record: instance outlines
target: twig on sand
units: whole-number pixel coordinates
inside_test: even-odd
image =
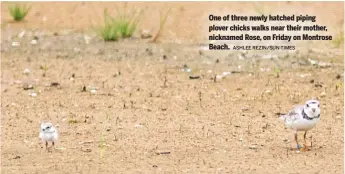
[[[163,28],[167,19],[167,17],[171,10],[171,8],[169,8],[169,9],[164,17],[162,19],[162,14],[160,14],[160,26],[158,31],[156,35],[152,40],[152,42],[157,42],[157,38],[158,39],[160,35],[163,30]]]

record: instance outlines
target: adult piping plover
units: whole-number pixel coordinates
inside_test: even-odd
[[[52,145],[54,148],[55,142],[58,138],[58,133],[56,129],[52,124],[53,123],[47,122],[43,122],[45,123],[41,123],[40,129],[40,133],[39,136],[42,141],[45,141],[46,145],[46,149],[48,149],[48,142],[52,142]]]
[[[300,150],[301,147],[298,142],[298,131],[304,131],[304,144],[302,150],[303,151],[307,151],[308,149],[306,143],[306,137],[307,131],[313,128],[319,122],[320,118],[320,102],[316,100],[309,100],[303,105],[301,105],[297,106],[291,110],[288,114],[281,116],[280,119],[282,119],[287,127],[295,130],[295,139],[297,146],[298,149]]]

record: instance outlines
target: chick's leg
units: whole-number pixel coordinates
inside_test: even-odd
[[[46,145],[46,150],[49,151],[48,146],[48,142],[46,141],[45,147]]]

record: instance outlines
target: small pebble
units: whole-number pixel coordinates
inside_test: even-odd
[[[73,48],[74,52],[78,53],[82,50],[79,48],[75,47]]]
[[[257,149],[257,146],[253,145],[252,145],[248,147],[250,148],[248,149]]]
[[[57,147],[54,149],[61,150],[66,150],[66,148],[62,147]]]
[[[36,97],[37,95],[38,94],[34,92],[29,94],[31,97]]]
[[[241,108],[242,112],[250,110],[249,109],[249,107],[245,106],[246,107]]]
[[[143,39],[147,39],[152,37],[152,33],[151,35],[152,32],[149,30],[143,30],[141,33],[141,38]]]
[[[324,93],[323,91],[320,95],[321,97],[325,97],[326,95],[325,91]]]
[[[223,74],[222,72],[223,76],[231,75],[231,72],[223,72]]]
[[[20,46],[19,42],[12,42],[12,46],[15,47],[16,47]]]
[[[216,78],[218,79],[222,79],[223,77],[223,75],[217,75]]]
[[[17,37],[21,38],[25,35],[25,31],[23,31],[17,35],[19,36]]]
[[[80,149],[84,152],[92,152],[92,149],[88,148],[82,148]]]
[[[189,76],[189,79],[199,79],[201,77],[199,76]]]
[[[23,89],[26,90],[33,89],[33,86],[26,83],[23,84]]]
[[[52,86],[59,86],[61,85],[57,82],[53,82],[49,85]]]
[[[332,64],[327,62],[319,62],[318,64],[320,67],[327,68],[332,66]]]
[[[92,38],[86,35],[84,35],[84,40],[86,44],[89,44],[91,39]]]
[[[23,73],[27,75],[30,74],[30,70],[26,68],[27,69],[24,69]]]
[[[136,128],[140,128],[144,126],[140,124],[136,124],[135,126]]]
[[[93,89],[89,91],[91,92],[89,93],[96,94],[97,92],[97,90]]]
[[[14,84],[22,84],[23,82],[19,80],[16,80],[15,79]]]
[[[311,76],[311,74],[300,74],[300,77],[303,78],[309,76]]]
[[[308,57],[308,61],[309,61],[311,65],[314,65],[318,63],[318,62],[309,58]]]
[[[36,45],[37,44],[37,40],[32,40],[31,43],[32,45]]]
[[[323,83],[318,83],[320,82],[317,83],[313,86],[318,87],[323,87],[322,84]]]

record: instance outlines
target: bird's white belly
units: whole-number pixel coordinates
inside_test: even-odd
[[[320,119],[318,117],[317,119],[309,120],[303,119],[292,121],[294,122],[287,123],[287,126],[293,129],[300,131],[307,131],[313,128]]]
[[[42,133],[41,131],[40,136],[40,138],[45,141],[56,141],[57,137],[57,136],[56,132],[52,133],[46,133],[48,132]]]

